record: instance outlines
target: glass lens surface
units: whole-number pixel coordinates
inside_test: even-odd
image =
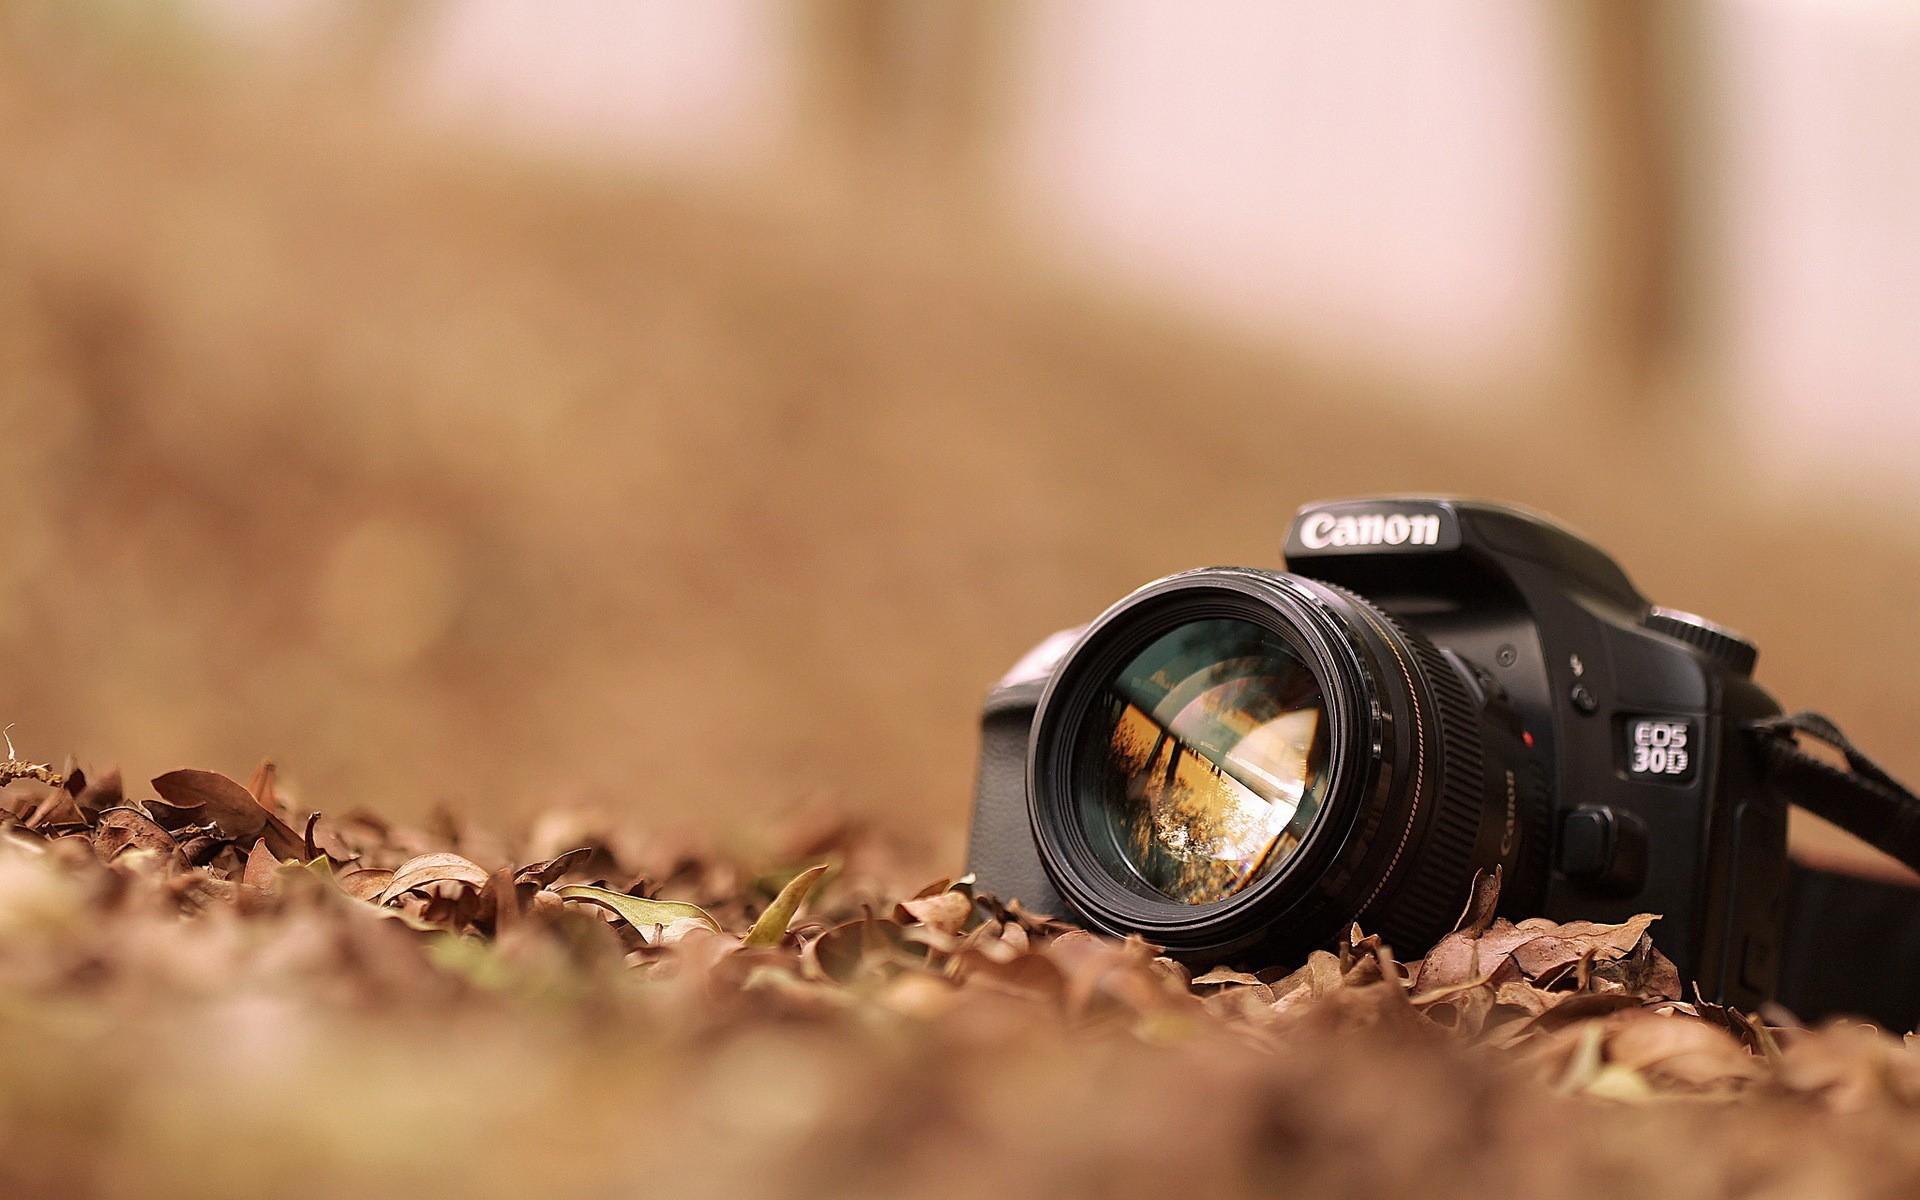
[[[1297,850],[1320,810],[1326,783],[1325,706],[1320,684],[1281,636],[1247,621],[1216,619],[1188,623],[1161,637],[1118,671],[1085,723],[1072,765],[1081,822],[1096,855],[1123,884],[1143,893],[1195,905],[1225,898],[1275,870]]]

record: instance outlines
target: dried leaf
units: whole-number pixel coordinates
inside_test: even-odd
[[[596,850],[592,847],[579,847],[543,861],[520,868],[515,875],[515,883],[530,884],[536,887],[547,887],[570,871],[587,863],[593,856]]]
[[[1575,993],[1556,1003],[1526,1025],[1522,1031],[1529,1034],[1556,1030],[1586,1019],[1606,1016],[1621,1010],[1640,1007],[1646,1003],[1646,999],[1624,992],[1606,992],[1602,993]]]
[[[75,799],[76,806],[91,817],[106,810],[121,807],[125,804],[121,772],[116,768],[97,778],[90,778]]]
[[[265,839],[258,839],[249,852],[241,881],[243,892],[249,889],[263,893],[270,893],[274,888],[274,877],[280,863],[268,848]]]
[[[492,873],[478,896],[478,907],[495,937],[506,937],[518,923],[522,914],[520,890],[510,869],[504,867]]]
[[[1511,952],[1514,961],[1529,978],[1539,978],[1553,971],[1574,967],[1587,954],[1615,958],[1628,954],[1640,940],[1656,917],[1650,914],[1642,914],[1623,924],[1603,925],[1586,922],[1573,922],[1560,926],[1553,934],[1534,937],[1513,948]]]
[[[924,897],[903,901],[899,906],[915,920],[934,930],[947,935],[957,935],[963,928],[973,912],[973,901],[970,896],[956,891],[946,890]]]
[[[87,818],[65,789],[55,789],[49,793],[21,823],[30,829],[37,829],[50,825],[70,825],[83,823]]]
[[[282,858],[298,859],[304,847],[301,840],[285,822],[261,806],[247,790],[233,780],[214,772],[195,770],[178,770],[155,778],[151,784],[165,801],[181,807],[196,807],[225,834],[236,842],[250,844],[256,837],[264,837],[271,851]]]
[[[128,848],[170,855],[178,848],[173,838],[144,814],[134,809],[122,807],[102,812],[91,836],[94,849],[102,860],[111,861]]]
[[[199,805],[179,806],[155,799],[148,799],[140,802],[139,807],[147,813],[156,823],[174,833],[189,830],[211,833],[221,833],[219,829],[207,820],[203,807]]]
[[[1417,997],[1413,1002],[1426,1019],[1463,1037],[1477,1038],[1485,1028],[1496,1002],[1496,990],[1489,984],[1482,982],[1451,989],[1442,997],[1422,1004]]]
[[[250,778],[246,790],[260,807],[271,813],[280,813],[283,807],[276,789],[277,767],[272,761],[263,761]]]
[[[370,868],[358,868],[336,876],[336,882],[341,889],[354,898],[377,903],[391,881],[394,873],[389,870]]]
[[[1753,1056],[1730,1031],[1707,1022],[1678,1016],[1636,1012],[1628,1019],[1611,1024],[1607,1047],[1609,1060],[1647,1076],[1694,1088],[1742,1083],[1758,1078],[1764,1073],[1761,1061]]]
[[[1492,872],[1476,871],[1472,884],[1468,903],[1454,930],[1475,937],[1482,935],[1491,927],[1495,919],[1503,874],[1502,868],[1497,865]]]
[[[803,951],[803,962],[811,974],[837,983],[848,984],[867,976],[884,976],[916,965],[926,957],[926,947],[907,941],[899,924],[874,918],[866,918],[841,924],[825,931],[807,943]]]
[[[381,903],[391,902],[396,897],[440,883],[457,883],[477,889],[485,886],[489,873],[470,860],[458,854],[438,852],[415,856],[395,870],[388,884],[378,898]]]
[[[637,930],[664,929],[678,921],[692,920],[715,932],[720,932],[720,926],[700,907],[686,902],[650,899],[628,895],[605,888],[589,885],[567,885],[552,890],[564,899],[590,902],[609,909]]]
[[[1204,987],[1216,985],[1235,984],[1262,987],[1267,986],[1256,976],[1224,966],[1216,966],[1202,975],[1191,980],[1191,986]]]

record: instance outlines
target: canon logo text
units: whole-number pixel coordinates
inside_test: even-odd
[[[1425,545],[1437,545],[1440,532],[1440,519],[1437,515],[1371,514],[1336,516],[1323,512],[1310,515],[1301,522],[1299,533],[1301,545],[1309,549],[1322,549],[1327,547]]]

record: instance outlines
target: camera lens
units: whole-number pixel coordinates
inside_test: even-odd
[[[1281,637],[1246,620],[1210,619],[1189,622],[1161,636],[1113,673],[1076,749],[1073,773],[1091,784],[1078,792],[1082,819],[1095,854],[1124,882],[1147,894],[1194,905],[1224,899],[1281,867],[1299,847],[1325,799],[1327,749],[1323,692],[1312,672]]]
[[[1476,870],[1504,869],[1507,899],[1524,905],[1544,877],[1546,803],[1515,719],[1477,686],[1468,667],[1359,596],[1302,576],[1216,567],[1172,577],[1137,591],[1096,620],[1054,671],[1035,715],[1028,760],[1028,812],[1041,863],[1056,889],[1086,924],[1112,934],[1137,934],[1193,962],[1280,961],[1326,944],[1358,919],[1408,955],[1425,950],[1461,913]]]

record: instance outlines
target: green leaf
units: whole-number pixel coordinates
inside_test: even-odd
[[[677,901],[646,899],[595,886],[574,884],[554,889],[556,894],[567,900],[580,900],[598,904],[611,910],[638,930],[669,925],[677,921],[689,919],[700,921],[715,932],[720,932],[720,926],[704,910],[693,904]]]
[[[768,908],[758,918],[744,939],[744,945],[750,947],[772,947],[779,943],[796,913],[828,869],[828,864],[821,864],[803,871],[784,886]]]

